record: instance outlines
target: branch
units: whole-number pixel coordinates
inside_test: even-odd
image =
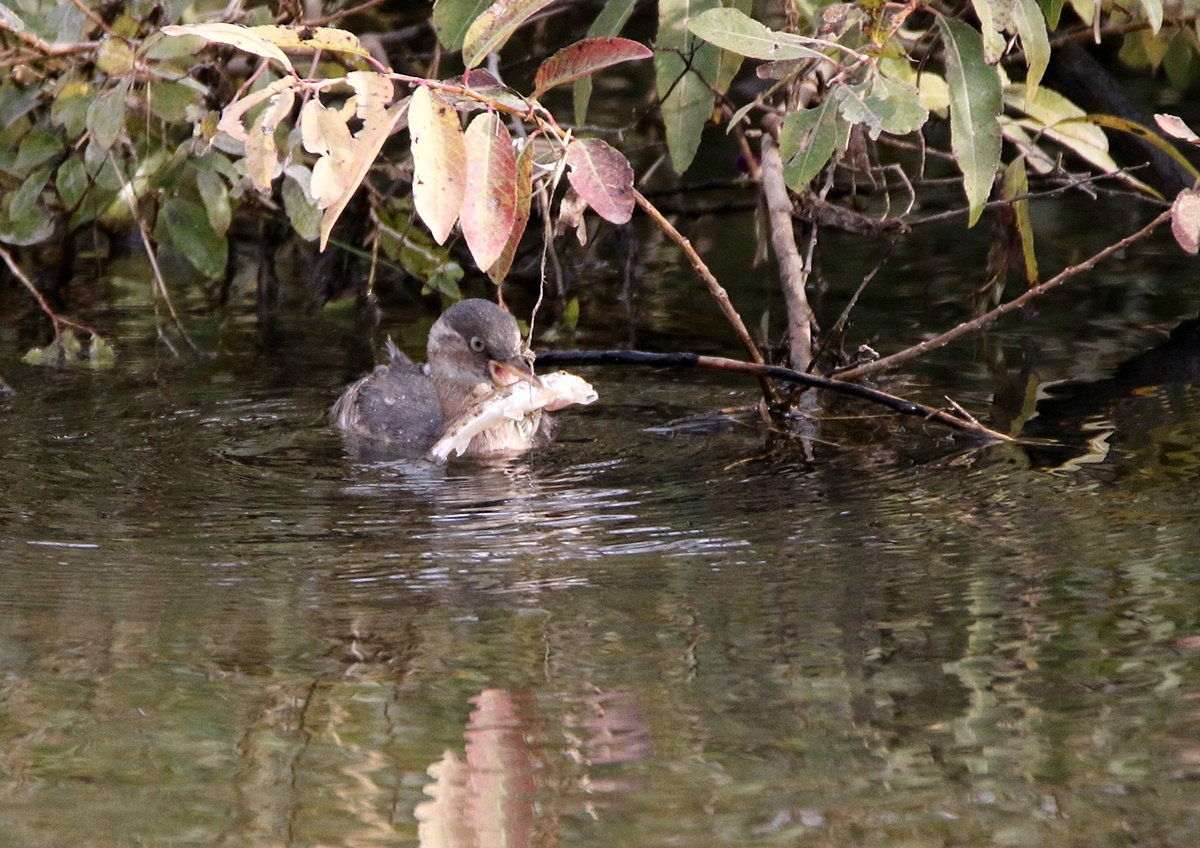
[[[836,372],[839,377],[845,380],[858,379],[868,375],[890,369],[930,351],[944,346],[962,337],[984,329],[1005,315],[1020,309],[1033,300],[1081,273],[1092,269],[1103,260],[1151,234],[1156,229],[1171,219],[1171,209],[1163,212],[1140,230],[1103,249],[1091,257],[1075,265],[1068,267],[1049,280],[1028,290],[1018,297],[970,321],[965,322],[942,334],[884,358]]]
[[[968,416],[959,416],[855,383],[810,374],[783,367],[684,352],[672,353],[656,353],[628,350],[584,350],[580,351],[546,351],[535,354],[538,364],[567,365],[594,364],[645,365],[655,367],[696,368],[753,375],[761,379],[771,378],[852,396],[886,407],[900,414],[934,421],[962,432],[969,433],[986,442],[1014,442],[1010,436],[987,428]]]
[[[812,360],[812,329],[814,318],[805,290],[808,275],[796,244],[792,221],[792,205],[783,176],[783,165],[779,150],[770,132],[763,132],[761,139],[761,158],[760,171],[762,192],[766,202],[772,243],[777,262],[788,314],[789,357],[791,366],[799,371],[807,371]]]
[[[29,292],[52,323],[56,339],[61,335],[61,326],[68,326],[88,333],[94,338],[101,338],[100,334],[89,326],[58,315],[51,307],[32,281],[23,271],[6,248],[0,247],[0,257],[8,267],[13,274]]]

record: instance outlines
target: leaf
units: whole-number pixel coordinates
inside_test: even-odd
[[[170,25],[162,27],[161,32],[169,36],[197,36],[208,42],[226,44],[247,52],[278,62],[292,75],[297,74],[289,58],[276,44],[254,32],[254,28],[250,28],[228,23],[208,23],[188,25]]]
[[[315,27],[307,26],[297,27],[277,25],[265,25],[248,28],[253,36],[282,48],[307,51],[330,51],[370,57],[370,53],[353,33],[335,27]]]
[[[59,133],[41,128],[34,128],[28,132],[22,140],[10,172],[19,177],[25,178],[34,170],[59,157],[64,152],[64,143]]]
[[[320,237],[322,212],[317,207],[310,190],[311,171],[299,165],[292,165],[284,168],[284,178],[281,189],[285,210],[292,225],[297,234],[307,241],[315,241]]]
[[[75,155],[68,158],[57,170],[55,179],[56,190],[65,207],[69,211],[73,211],[83,198],[89,187],[89,178],[86,167],[80,156]]]
[[[792,34],[774,31],[735,8],[713,8],[686,21],[687,28],[695,35],[716,46],[746,57],[773,61],[801,59],[823,60],[826,56],[816,48],[821,42]]]
[[[245,141],[247,171],[254,185],[263,193],[269,193],[279,161],[275,135],[278,124],[291,113],[294,103],[294,90],[290,87],[286,87],[271,97],[268,107],[260,112],[254,121]]]
[[[225,273],[228,254],[228,241],[222,236],[217,234],[211,227],[206,210],[202,204],[182,197],[168,197],[163,202],[156,226],[156,238],[159,242],[173,245],[200,273],[211,279],[221,279]]]
[[[553,87],[594,73],[602,69],[625,62],[645,59],[653,57],[653,52],[638,42],[621,38],[595,38],[582,40],[559,51],[542,63],[536,74],[534,96],[535,98]]]
[[[433,10],[432,22],[440,44],[445,50],[456,51],[461,49],[467,31],[471,24],[490,4],[490,0],[436,0]]]
[[[784,164],[784,178],[789,188],[798,193],[804,190],[831,158],[838,146],[840,117],[836,101],[833,97],[826,97],[820,104],[812,108],[790,113],[784,119],[780,133],[780,154]]]
[[[490,53],[499,51],[514,31],[533,15],[555,0],[497,0],[489,8],[476,18],[466,32],[462,49],[463,61],[467,69],[474,68]]]
[[[498,285],[505,279],[510,269],[530,217],[532,193],[532,172],[534,160],[534,145],[527,141],[516,160],[515,200],[515,213],[513,225],[503,250],[498,258],[487,270],[489,277]]]
[[[352,137],[352,154],[341,196],[328,206],[322,219],[321,232],[321,250],[325,248],[334,225],[374,163],[388,137],[406,118],[410,102],[407,98],[388,106],[394,94],[394,86],[389,78],[378,73],[354,71],[348,74],[345,81],[356,90],[356,117],[363,125]]]
[[[244,143],[249,138],[242,122],[243,116],[251,109],[269,99],[274,98],[279,92],[294,88],[295,82],[292,78],[286,77],[275,81],[263,88],[253,92],[226,106],[217,127],[217,131],[225,133],[237,141]]]
[[[204,205],[210,226],[217,235],[225,235],[231,223],[232,211],[228,190],[225,182],[218,173],[208,170],[199,170],[196,174],[197,189]]]
[[[1051,30],[1057,29],[1061,14],[1064,4],[1064,0],[1038,0],[1040,6],[1046,19],[1048,26]]]
[[[466,130],[466,188],[460,213],[461,228],[468,247],[479,268],[486,271],[501,254],[512,230],[516,213],[516,161],[509,132],[495,112],[477,115]]]
[[[128,42],[123,39],[109,36],[102,41],[96,52],[96,68],[108,77],[120,77],[133,72],[135,59],[134,51]]]
[[[636,0],[613,0],[604,4],[602,10],[587,31],[588,38],[618,36],[636,5]],[[590,77],[585,77],[576,81],[574,87],[574,116],[576,125],[585,125],[592,88],[592,81]]]
[[[1076,120],[1127,133],[1135,136],[1158,148],[1173,159],[1195,180],[1200,180],[1200,171],[1171,143],[1147,127],[1130,120],[1111,115],[1095,114],[1087,114]]]
[[[721,95],[726,94],[743,63],[745,57],[735,52],[727,50],[720,50],[718,57],[718,65],[713,81],[713,87]],[[753,6],[752,0],[722,0],[723,7],[749,15]]]
[[[312,170],[311,190],[319,208],[327,209],[339,200],[345,193],[349,177],[348,172],[353,158],[352,135],[344,117],[338,109],[325,107],[317,98],[313,98],[301,109],[300,124],[304,149],[319,156]]]
[[[414,165],[413,194],[416,210],[439,245],[444,243],[459,215],[465,190],[466,166],[466,150],[457,113],[437,95],[421,85],[413,93],[408,111]]]
[[[719,7],[719,0],[659,0],[659,22],[655,58],[656,82],[668,149],[674,170],[681,175],[689,167],[700,144],[702,130],[712,114],[715,97],[710,84],[715,79],[719,64],[719,51],[714,45],[702,42],[686,29],[687,18],[702,11]]]
[[[1027,87],[1027,99],[1032,99],[1035,95],[1049,63],[1050,51],[1046,22],[1036,0],[1015,0],[1012,12],[1012,22],[1021,39],[1028,69],[1025,83]]]
[[[875,79],[872,92],[873,96],[887,101],[891,105],[890,113],[882,121],[882,131],[895,135],[905,135],[919,130],[928,121],[929,111],[922,103],[920,95],[916,87],[910,83],[880,76]]]
[[[105,151],[110,150],[120,138],[123,131],[126,111],[126,102],[131,78],[127,78],[116,86],[101,93],[88,108],[86,125],[89,133],[98,146]]]
[[[1024,157],[1017,157],[1006,168],[1002,185],[1002,196],[1011,200],[1017,234],[1020,240],[1026,281],[1031,286],[1037,283],[1039,275],[1034,245],[1034,234],[1029,212],[1029,187]]]
[[[1200,144],[1200,138],[1181,118],[1169,114],[1159,113],[1154,115],[1155,120],[1159,127],[1169,135],[1192,144]]]
[[[593,210],[603,218],[617,225],[627,223],[632,216],[634,206],[633,171],[627,159],[601,139],[574,139],[567,145],[566,162],[569,168],[568,179],[571,185]]]
[[[964,188],[969,204],[969,227],[977,222],[990,193],[1001,151],[1001,136],[998,120],[1002,107],[1000,79],[997,69],[984,63],[982,39],[978,32],[966,24],[944,16],[938,16],[938,25],[942,32],[946,58],[946,76],[950,97],[951,129],[951,146],[964,177]]]
[[[1153,35],[1157,35],[1162,26],[1164,17],[1164,7],[1163,0],[1139,0],[1147,19],[1151,26],[1151,31]]]
[[[1179,192],[1171,207],[1172,217],[1171,222],[1172,232],[1177,242],[1183,250],[1195,256],[1200,250],[1200,193],[1193,188]]]
[[[1011,8],[1013,0],[972,0],[972,6],[980,23],[984,58],[990,64],[996,63],[1004,53],[1006,42],[1003,33],[1010,25]]]

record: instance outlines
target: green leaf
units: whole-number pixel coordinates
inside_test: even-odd
[[[1015,28],[1020,37],[1025,54],[1028,70],[1026,78],[1027,95],[1031,99],[1036,95],[1037,89],[1049,63],[1050,49],[1046,24],[1036,0],[1015,0],[1012,19]]]
[[[891,118],[895,109],[895,104],[887,99],[871,92],[867,83],[854,85],[839,85],[831,91],[831,97],[839,103],[842,115],[850,124],[863,124],[872,139],[877,139],[883,130],[884,122]]]
[[[63,140],[58,133],[46,129],[36,128],[29,132],[21,142],[12,172],[19,177],[27,177],[29,173],[59,156],[64,150]]]
[[[60,80],[50,110],[51,123],[63,128],[67,137],[73,139],[79,137],[86,129],[87,110],[93,101],[92,86],[88,83],[78,79],[71,78]]]
[[[439,41],[445,50],[458,51],[462,48],[465,36],[472,23],[490,4],[489,0],[436,0],[433,10],[432,22]]]
[[[998,70],[984,62],[982,38],[978,32],[966,24],[945,16],[938,16],[938,25],[942,33],[946,59],[946,75],[950,98],[951,128],[951,146],[964,177],[964,187],[969,205],[969,227],[977,222],[988,198],[1000,159],[1001,135],[998,120],[1002,107],[1000,76]]]
[[[607,2],[587,32],[588,38],[614,37],[618,35],[630,16],[636,4],[636,0],[614,0],[614,2]],[[585,123],[592,90],[592,81],[590,77],[585,77],[575,82],[574,89],[574,116],[576,124],[581,125]]]
[[[914,84],[881,76],[875,80],[872,93],[875,97],[885,100],[891,104],[891,112],[882,122],[883,131],[896,135],[904,135],[917,131],[928,121],[929,111],[921,102],[920,94]]]
[[[101,93],[89,106],[87,114],[87,128],[93,139],[104,151],[110,150],[120,138],[123,131],[126,111],[126,102],[131,80],[127,78],[116,86]]]
[[[803,59],[824,59],[825,55],[813,46],[813,40],[788,33],[774,31],[735,8],[713,8],[687,20],[687,27],[692,33],[710,43],[742,56],[773,61]]]
[[[1011,26],[1012,0],[972,0],[972,6],[980,22],[984,57],[988,63],[993,64],[999,60],[1007,45],[1003,32]]]
[[[1065,0],[1039,0],[1039,5],[1046,19],[1049,29],[1054,30],[1058,26]]]
[[[784,163],[785,182],[793,191],[802,192],[827,163],[839,146],[839,135],[843,139],[847,137],[835,98],[827,97],[819,105],[809,109],[791,113],[785,117],[780,133],[780,153]]]
[[[228,255],[228,244],[226,239],[214,231],[209,221],[206,209],[201,203],[181,197],[168,197],[161,207],[156,226],[155,235],[159,243],[170,244],[177,248],[192,265],[205,276],[211,279],[218,279],[224,276]]]
[[[489,54],[500,50],[514,31],[537,12],[551,4],[555,0],[498,0],[474,20],[465,34],[462,50],[463,61],[467,69],[475,68]]]
[[[299,165],[292,165],[284,169],[285,178],[282,184],[282,193],[285,209],[296,233],[307,241],[315,241],[320,237],[322,213],[311,196],[310,186],[311,182],[311,172]]]
[[[197,189],[203,202],[209,223],[215,233],[222,236],[226,233],[230,225],[232,217],[232,210],[228,190],[224,181],[218,174],[210,170],[201,170],[196,173]]]
[[[20,220],[36,214],[35,208],[48,181],[51,173],[50,168],[45,168],[30,175],[10,197],[7,213],[15,220]]]
[[[65,207],[70,211],[74,211],[87,192],[90,182],[86,167],[80,155],[72,155],[58,169],[56,175],[56,190]]]
[[[719,64],[719,51],[715,46],[701,41],[686,29],[687,18],[704,10],[717,8],[720,0],[659,0],[659,27],[655,60],[656,80],[668,149],[674,170],[681,175],[689,167],[699,146],[703,129],[712,114],[715,97],[710,84],[715,79]]]
[[[55,233],[55,222],[48,209],[40,203],[35,205],[26,214],[19,216],[10,215],[9,210],[12,199],[11,195],[0,207],[0,241],[17,246],[25,246],[42,243]]]
[[[1039,275],[1034,245],[1034,234],[1029,212],[1029,203],[1028,196],[1029,189],[1024,157],[1017,157],[1007,166],[1002,183],[1002,196],[1013,201],[1013,209],[1016,229],[1021,243],[1023,264],[1027,283],[1034,286],[1037,282]]]
[[[160,82],[156,81],[148,85],[148,104],[153,114],[169,122],[182,122],[187,119],[189,106],[198,102],[198,91],[188,83],[167,81]]]
[[[719,54],[718,66],[714,81],[714,89],[722,95],[726,94],[744,61],[744,57],[732,51],[721,50]],[[753,5],[752,0],[722,0],[723,7],[749,15]]]

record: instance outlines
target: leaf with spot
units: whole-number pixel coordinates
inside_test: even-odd
[[[555,0],[497,0],[473,21],[464,37],[462,55],[465,66],[469,69],[478,65],[490,53],[499,51],[515,30],[536,13],[551,4]]]
[[[844,148],[848,138],[848,127],[840,114],[835,97],[826,97],[822,102],[812,108],[789,113],[785,118],[780,133],[780,154],[784,164],[784,177],[788,187],[797,192],[803,191],[822,169],[839,148]]]
[[[964,178],[964,188],[969,204],[969,227],[977,222],[988,198],[1000,159],[1001,135],[998,120],[1002,107],[1000,78],[998,70],[984,61],[981,35],[967,24],[945,16],[939,16],[938,25],[942,33],[945,52],[946,76],[950,96],[951,146]]]
[[[654,55],[651,50],[638,42],[622,38],[594,38],[580,41],[560,50],[544,62],[538,69],[535,80],[534,97],[540,97],[542,93],[554,87],[580,78],[617,64],[650,58]]]
[[[459,216],[465,191],[466,167],[466,149],[457,112],[435,93],[421,85],[412,95],[408,113],[409,128],[412,138],[412,153],[414,165],[413,193],[416,210],[439,245],[444,243]]]
[[[631,219],[634,205],[633,171],[627,159],[620,153],[600,139],[574,139],[568,144],[566,156],[569,183],[596,213],[606,220],[618,225],[626,223]]]
[[[485,270],[495,262],[502,252],[512,230],[516,216],[516,160],[509,131],[495,112],[477,115],[465,132],[466,152],[466,188],[460,213],[460,224],[468,247],[479,268]]]

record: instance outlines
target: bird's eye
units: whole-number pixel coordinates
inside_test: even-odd
[[[485,341],[479,337],[471,337],[469,344],[472,350],[476,352],[483,352],[486,347]]]

